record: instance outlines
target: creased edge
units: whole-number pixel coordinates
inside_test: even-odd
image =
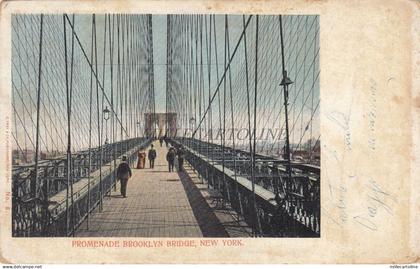
[[[6,9],[10,1],[6,0],[0,0],[0,33],[3,33],[4,25],[5,24],[4,19],[5,14],[7,14],[7,13],[3,11]],[[4,245],[3,241],[0,241],[0,264],[12,264],[13,262],[5,257],[4,254],[4,250],[3,252]],[[5,65],[0,65],[0,76],[2,76],[4,72],[3,68],[5,68]],[[0,235],[5,232],[5,228],[0,225]],[[0,198],[3,198],[3,191],[1,191],[0,196]],[[4,133],[2,133],[0,137],[4,139]],[[7,151],[6,150],[5,155],[10,153],[11,152]],[[0,41],[0,43],[0,48],[2,45]],[[2,214],[2,211],[0,211],[0,214]],[[3,122],[1,126],[3,127]],[[1,90],[0,90],[1,93],[3,91]],[[1,190],[1,185],[0,188]]]
[[[419,180],[420,174],[420,75],[420,22],[420,2],[416,1],[411,1],[412,8],[411,41],[411,100],[412,135],[411,164],[410,163],[411,173],[410,214],[409,231],[410,248],[409,253],[410,257],[408,259],[413,263],[420,263],[420,234],[419,230],[420,224],[420,184]]]

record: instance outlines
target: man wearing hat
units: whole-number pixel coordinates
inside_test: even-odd
[[[154,168],[154,164],[157,154],[153,144],[151,144],[151,147],[149,151],[148,152],[148,157],[151,170],[152,169]]]
[[[127,161],[127,157],[125,156],[122,157],[122,161],[120,164],[117,169],[117,178],[120,180],[121,188],[120,187],[121,194],[125,199],[126,197],[126,191],[128,180],[132,175],[132,174],[131,170]]]

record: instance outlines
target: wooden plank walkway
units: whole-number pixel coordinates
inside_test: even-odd
[[[66,201],[67,193],[66,189],[64,189],[51,197],[49,197],[49,201],[51,204],[49,207],[50,212],[54,215],[58,215],[66,210]],[[113,160],[112,162],[107,163],[99,169],[91,173],[91,177],[90,184],[91,188],[98,184],[100,180],[99,177],[101,169],[102,173],[102,179],[112,173],[113,168]],[[90,179],[86,178],[81,179],[73,185],[73,193],[74,191],[73,197],[74,201],[87,194],[88,190],[88,183]],[[127,151],[123,155],[129,156],[140,149],[143,145],[143,144]]]
[[[185,172],[168,172],[166,157],[167,150],[166,146],[160,147],[158,142],[153,142],[158,153],[154,169],[150,169],[147,160],[146,169],[132,169],[133,177],[129,180],[127,190],[127,198],[121,198],[119,191],[119,183],[116,191],[112,191],[110,197],[105,197],[102,212],[98,212],[98,208],[89,216],[89,229],[87,229],[87,219],[82,223],[74,236],[81,237],[209,237],[249,236],[249,228],[236,220],[233,214],[226,210],[222,211],[214,208],[210,203],[210,198],[206,189],[198,180],[192,169],[187,163]],[[238,225],[231,225],[236,221]]]

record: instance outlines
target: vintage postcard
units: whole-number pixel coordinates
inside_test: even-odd
[[[1,55],[1,109],[0,258],[2,263],[414,263],[419,261],[420,243],[420,169],[419,16],[419,4],[413,1],[239,1],[2,1],[0,11]]]

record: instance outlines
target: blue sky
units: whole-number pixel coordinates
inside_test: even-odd
[[[292,138],[295,143],[299,142],[300,136],[311,116],[311,111],[319,102],[319,22],[317,16],[284,16],[284,31],[287,69],[291,78],[295,83],[290,86],[290,102],[295,101],[296,105],[290,105],[290,119],[296,118],[296,131]],[[34,139],[35,105],[38,51],[39,16],[20,16],[19,22],[12,20],[12,60],[13,104],[17,112],[14,121],[15,128],[14,133],[19,144],[29,144],[30,138]],[[65,94],[63,54],[63,20],[62,15],[45,16],[43,85],[44,92],[42,101],[47,105],[41,108],[43,120],[41,124],[41,133],[45,140],[41,142],[47,144],[54,140],[61,145],[61,137],[66,137]],[[280,128],[285,119],[281,111],[282,103],[282,94],[279,84],[281,80],[281,70],[278,16],[260,16],[258,71],[258,129],[274,126]],[[154,76],[156,112],[165,112],[166,102],[166,68],[167,42],[166,15],[152,15],[153,28]],[[87,122],[86,111],[90,109],[86,97],[89,90],[90,70],[79,48],[77,46],[75,60],[77,83],[75,87],[73,121],[75,130],[83,129]],[[244,79],[244,48],[241,44],[232,62],[232,87],[234,92],[235,118],[235,127],[245,127],[247,118]],[[216,77],[223,75],[224,39],[224,15],[215,15],[217,50],[213,45],[210,72],[212,77],[210,91],[214,92],[218,83]],[[103,52],[104,15],[97,15],[98,73],[103,83],[107,96],[110,96],[110,83],[109,68],[102,73]],[[90,58],[92,15],[75,15],[75,29],[85,51]],[[255,57],[255,16],[247,29],[250,89],[253,89],[253,64]],[[230,48],[232,52],[238,41],[243,28],[242,15],[229,15]],[[139,38],[144,45],[146,15],[137,20],[143,27],[133,38]],[[319,134],[319,108],[314,117],[314,133],[316,139]],[[207,96],[209,89],[207,77],[203,83],[203,88]],[[207,58],[203,56],[204,74],[208,73]],[[214,126],[220,125],[219,116],[213,115]],[[178,111],[180,118],[190,118],[185,111]],[[139,53],[144,60],[146,53],[143,47]],[[213,111],[217,112],[219,108],[216,102],[212,106]],[[215,62],[216,50],[219,61],[217,69]],[[316,103],[306,102],[307,97],[314,99]],[[86,133],[81,135],[81,140],[86,140]],[[144,84],[145,72],[140,78]],[[311,97],[307,94],[311,91],[315,94]],[[107,56],[106,63],[109,67],[109,57]],[[185,86],[180,93],[186,93]],[[203,106],[209,105],[205,99]],[[141,117],[142,110],[136,113]],[[233,123],[227,120],[228,127]],[[196,111],[195,118],[199,118]]]
[[[154,57],[154,63],[155,85],[155,92],[156,108],[156,112],[165,112],[166,85],[166,46],[167,48],[166,31],[167,26],[166,23],[166,15],[154,15],[152,19],[153,27],[153,37],[154,45],[153,43]]]

